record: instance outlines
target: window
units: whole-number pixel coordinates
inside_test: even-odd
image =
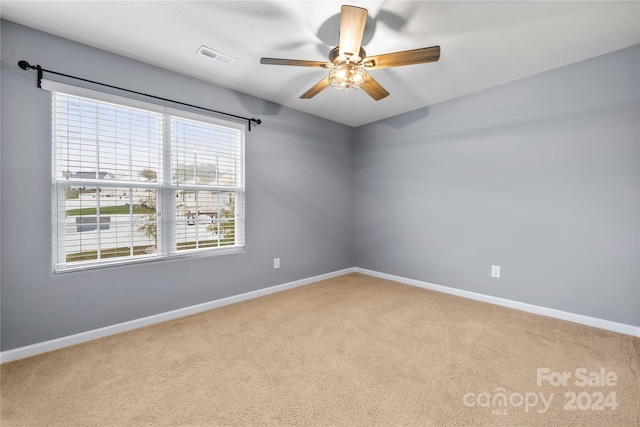
[[[58,272],[193,254],[241,251],[244,246],[244,126],[233,122],[223,122],[209,117],[50,82],[43,81],[43,87],[52,91],[52,106],[54,218],[54,269]]]

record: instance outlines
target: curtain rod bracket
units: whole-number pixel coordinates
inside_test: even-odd
[[[37,87],[41,89],[41,84],[43,76],[43,72],[45,72],[95,84],[119,90],[160,100],[207,111],[217,114],[223,115],[239,119],[246,120],[248,124],[248,131],[251,131],[251,124],[252,122],[259,126],[262,123],[261,119],[251,118],[244,117],[211,109],[190,104],[161,97],[127,89],[102,83],[78,77],[44,69],[39,65],[32,65],[28,62],[24,60],[20,60],[17,65],[23,70],[37,70]]]
[[[37,87],[41,89],[42,88],[41,83],[42,85],[43,71],[43,70],[40,65],[36,65],[37,73]]]
[[[22,60],[18,62],[18,66],[23,70],[36,70],[37,72],[37,87],[41,89],[41,83],[43,76],[43,70],[41,66],[40,65],[36,65],[34,66],[24,60]]]
[[[248,122],[248,131],[251,131],[251,124],[252,122],[256,124],[256,125],[260,125],[261,124],[261,120],[259,119],[252,118],[247,120]]]

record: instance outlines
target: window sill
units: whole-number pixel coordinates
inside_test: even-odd
[[[116,261],[104,262],[88,263],[80,265],[65,265],[54,268],[53,274],[62,274],[107,268],[119,267],[168,261],[178,261],[224,255],[243,253],[245,252],[244,247],[235,246],[223,249],[215,248],[204,250],[185,250],[168,254],[158,254],[143,256],[138,256],[134,258],[122,259]]]

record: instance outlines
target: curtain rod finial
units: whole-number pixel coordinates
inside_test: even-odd
[[[30,65],[27,61],[23,60],[22,60],[18,62],[19,67],[23,70],[34,69],[37,67]]]

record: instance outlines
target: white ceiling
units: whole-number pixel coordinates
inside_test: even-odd
[[[556,2],[552,1],[233,1],[0,1],[0,16],[5,19],[220,85],[351,126],[358,126],[640,43],[640,1]],[[372,75],[390,92],[390,96],[376,102],[361,90],[339,91],[329,87],[311,100],[299,100],[299,96],[327,74],[321,69],[258,64],[262,56],[325,61],[331,48],[338,44],[339,11],[342,3],[368,8],[369,14],[363,45],[369,55],[440,45],[442,52],[439,62],[371,71]],[[229,66],[195,54],[202,44],[238,59]]]

